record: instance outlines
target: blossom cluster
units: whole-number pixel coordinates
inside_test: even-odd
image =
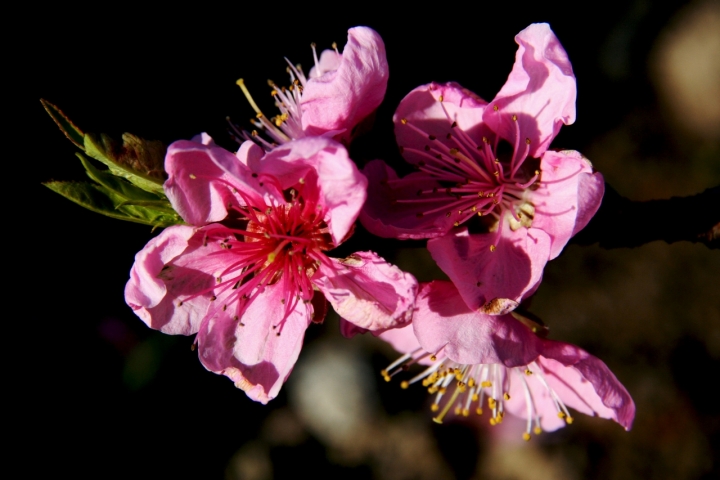
[[[577,346],[546,338],[546,328],[524,308],[540,284],[546,263],[559,255],[571,237],[581,230],[598,210],[604,191],[604,179],[579,152],[549,148],[560,127],[575,122],[576,79],[566,53],[548,24],[532,24],[517,35],[518,51],[507,82],[489,103],[457,83],[432,83],[416,87],[399,103],[393,118],[397,142],[404,159],[415,171],[402,177],[384,160],[372,160],[360,171],[347,149],[385,97],[389,71],[382,38],[369,27],[351,28],[344,49],[323,50],[308,74],[289,62],[290,86],[270,85],[278,113],[268,118],[256,104],[242,80],[237,81],[257,115],[251,131],[231,125],[239,146],[235,153],[220,147],[206,133],[170,144],[163,163],[167,176],[161,192],[182,221],[166,228],[137,253],[125,291],[126,302],[148,326],[168,334],[194,335],[200,361],[208,370],[227,376],[254,401],[266,403],[276,397],[299,356],[307,327],[324,320],[330,304],[337,313],[344,336],[368,332],[390,343],[402,356],[381,373],[387,379],[404,376],[411,365],[418,364],[417,374],[399,381],[403,389],[420,382],[434,397],[431,408],[440,423],[451,410],[462,416],[488,413],[491,425],[501,423],[506,412],[527,421],[523,438],[573,422],[571,410],[612,419],[629,430],[636,407],[627,391],[603,362]],[[372,234],[385,238],[426,240],[429,253],[450,280],[422,283],[371,251],[359,251],[340,259],[332,251],[352,236],[357,220]]]

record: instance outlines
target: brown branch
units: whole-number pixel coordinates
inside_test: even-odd
[[[664,200],[654,200],[642,202],[632,201],[618,194],[610,185],[606,184],[606,190],[600,209],[587,226],[572,239],[571,243],[586,245],[597,243],[604,248],[636,247],[657,240],[661,240],[670,243],[681,241],[687,241],[704,244],[712,249],[720,248],[720,186],[712,187],[697,195],[686,197],[674,197]]]

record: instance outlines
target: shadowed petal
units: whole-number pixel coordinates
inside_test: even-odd
[[[425,351],[433,353],[442,351],[445,356],[458,363],[469,364],[505,363],[509,366],[521,365],[532,361],[539,353],[539,339],[528,329],[509,315],[488,315],[468,309],[452,282],[436,281],[428,284],[422,284],[412,324],[419,343]]]
[[[445,84],[434,83],[417,87],[406,96],[400,103],[393,118],[397,143],[402,149],[403,158],[413,164],[428,160],[424,150],[426,145],[434,145],[437,141],[451,149],[458,146],[454,140],[447,138],[461,130],[471,136],[477,142],[484,136],[494,138],[493,134],[482,122],[486,102],[472,92],[453,82]]]
[[[413,173],[400,180],[394,170],[381,160],[373,160],[366,165],[363,172],[368,177],[368,198],[360,215],[360,220],[365,228],[373,234],[387,238],[414,239],[432,238],[443,235],[453,227],[453,219],[446,217],[446,208],[434,213],[419,215],[419,212],[442,205],[442,201],[454,201],[442,193],[425,195],[425,198],[439,198],[438,204],[428,203],[423,204],[402,202],[402,200],[419,198],[416,194],[419,190],[432,190],[439,187],[439,183],[421,173]]]
[[[602,175],[598,173],[593,174],[591,164],[577,152],[571,151],[560,152],[548,151],[542,155],[540,167],[542,175],[538,190],[527,190],[526,197],[534,204],[534,217],[531,227],[540,229],[549,234],[552,243],[549,260],[557,257],[572,236],[590,220],[599,207],[604,191],[604,185]]]
[[[516,232],[505,226],[501,235],[495,233],[481,234],[468,234],[467,230],[428,241],[428,249],[438,265],[457,286],[466,304],[472,309],[479,309],[495,299],[509,299],[519,303],[527,293],[532,292],[542,278],[542,271],[548,259],[550,248],[550,238],[543,230],[520,228]]]

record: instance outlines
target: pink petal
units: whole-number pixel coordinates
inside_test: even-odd
[[[432,353],[441,352],[455,362],[463,364],[481,364],[502,363],[508,366],[524,365],[535,359],[539,353],[541,345],[538,338],[526,327],[509,315],[487,315],[468,309],[453,283],[442,281],[436,281],[428,284],[422,284],[416,303],[416,309],[412,322],[417,339],[425,351]]]
[[[345,259],[330,259],[333,263],[333,267],[322,264],[311,281],[324,294],[335,310],[342,318],[358,327],[366,330],[375,331],[392,328],[406,324],[410,321],[417,291],[417,282],[413,276],[388,263],[372,252],[358,252]],[[345,333],[352,333],[352,329]]]
[[[170,176],[164,185],[164,189],[173,207],[187,223],[198,226],[224,219],[227,214],[227,203],[243,203],[242,199],[233,193],[233,188],[254,195],[259,189],[258,182],[250,176],[250,171],[231,153],[211,143],[207,145],[184,140],[172,143],[168,148],[165,161],[165,168]]]
[[[173,226],[166,229],[148,243],[136,256],[125,291],[126,302],[148,326],[168,334],[177,334],[188,335],[196,333],[208,307],[210,294],[197,296],[179,305],[178,297],[182,298],[196,293],[212,285],[214,281],[213,273],[188,267],[187,262],[206,255],[208,251],[201,246],[203,233],[196,233],[194,228],[186,226]]]
[[[418,239],[431,238],[446,234],[453,226],[453,219],[449,219],[444,209],[432,214],[418,216],[418,210],[424,208],[415,203],[398,203],[397,199],[416,199],[418,190],[430,190],[439,187],[438,183],[421,173],[412,173],[400,180],[394,170],[381,160],[373,160],[366,165],[363,172],[368,177],[368,199],[361,212],[360,219],[364,227],[374,234],[385,238]],[[442,193],[438,193],[438,198],[444,201],[455,201]],[[433,194],[427,194],[425,198],[430,198]],[[433,209],[439,205],[432,204]]]
[[[531,228],[543,230],[549,235],[552,243],[549,260],[556,258],[574,233],[585,225],[599,208],[604,190],[603,180],[601,174],[593,174],[591,165],[578,152],[570,151],[561,152],[547,151],[542,156],[540,167],[542,174],[538,190],[527,190],[527,198],[534,204],[535,212]]]
[[[250,301],[241,318],[234,320],[238,299],[230,293],[218,297],[214,305],[228,305],[225,310],[218,308],[202,323],[198,336],[199,358],[208,370],[227,376],[252,399],[265,404],[276,397],[282,385],[291,372],[301,349],[305,331],[311,320],[311,308],[299,301],[283,323],[286,311],[285,304],[280,300],[288,300],[280,282],[268,287]]]
[[[567,54],[547,23],[530,25],[516,36],[516,41],[519,45],[514,66],[505,84],[486,110],[484,117],[489,126],[503,138],[514,144],[518,131],[511,115],[516,115],[521,143],[527,138],[531,140],[529,156],[538,158],[547,148],[559,131],[562,124],[572,124],[575,118],[576,82]]]
[[[415,335],[412,323],[404,326],[387,330],[379,334],[378,337],[387,342],[397,351],[404,354],[413,352],[421,348],[420,344]]]
[[[447,134],[456,135],[459,129],[470,135],[476,143],[481,142],[483,135],[491,139],[495,136],[482,122],[486,102],[472,92],[453,82],[445,84],[432,83],[415,88],[400,103],[393,117],[397,142],[405,159],[412,164],[428,160],[424,151],[424,146],[439,142],[451,148],[458,147],[454,141],[447,138]],[[457,122],[457,129],[452,127],[453,122]],[[412,126],[420,129],[423,133],[416,131]],[[435,140],[430,140],[429,135],[435,136]]]
[[[311,78],[307,83],[301,97],[301,104],[303,128],[308,135],[320,135],[326,132],[337,130],[346,130],[351,135],[351,129],[379,106],[385,94],[388,77],[388,68],[383,40],[375,31],[366,27],[358,27],[348,30],[348,41],[343,50],[341,60],[336,70],[325,72],[318,78]],[[328,65],[321,61],[321,66]]]
[[[308,137],[285,144],[270,151],[259,164],[257,173],[271,175],[278,179],[283,190],[292,187],[298,188],[300,180],[316,175],[316,180],[320,193],[319,205],[327,210],[326,219],[336,246],[341,243],[350,230],[358,216],[366,197],[367,180],[350,159],[346,149],[339,143],[331,139],[319,137]]]
[[[319,58],[319,61],[317,65],[312,67],[307,78],[318,78],[323,76],[327,72],[331,72],[337,70],[341,63],[343,56],[334,50],[327,49],[322,52]]]
[[[574,345],[544,339],[544,347],[542,355],[538,360],[546,371],[546,378],[550,385],[567,405],[583,413],[615,420],[627,430],[631,428],[635,412],[635,405],[628,392],[606,365],[600,360]]]
[[[549,236],[538,228],[520,228],[514,232],[505,224],[501,233],[469,234],[464,230],[428,241],[427,248],[438,265],[456,285],[466,304],[472,309],[479,309],[486,306],[495,299],[508,299],[518,303],[530,292],[534,290],[542,277],[543,269],[548,259],[551,244]]]

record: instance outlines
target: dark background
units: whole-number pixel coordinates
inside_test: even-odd
[[[19,18],[22,33],[10,42],[7,104],[21,105],[20,112],[9,111],[6,139],[17,151],[8,157],[6,246],[21,247],[7,254],[5,272],[12,279],[20,271],[20,295],[10,293],[5,370],[12,380],[6,389],[11,459],[20,463],[27,478],[68,473],[77,478],[289,478],[305,471],[320,477],[433,478],[709,478],[718,472],[719,404],[712,391],[720,370],[720,313],[716,275],[720,268],[718,253],[697,245],[653,243],[633,250],[572,247],[549,267],[533,308],[553,329],[552,338],[574,342],[603,359],[627,387],[639,406],[635,427],[629,434],[612,422],[589,418],[527,444],[517,444],[522,427],[504,424],[500,434],[477,424],[432,425],[423,391],[383,384],[378,373],[395,355],[372,337],[340,341],[335,317],[309,329],[298,369],[279,397],[266,406],[252,402],[227,379],[205,371],[190,348],[193,339],[169,337],[148,329],[124,303],[123,289],[136,252],[154,235],[149,227],[116,221],[85,211],[40,185],[42,181],[83,179],[73,144],[66,140],[40,106],[40,97],[55,103],[83,130],[118,135],[126,131],[168,143],[206,131],[227,148],[235,148],[226,133],[226,115],[245,125],[252,112],[234,81],[242,76],[263,110],[272,110],[266,79],[286,83],[283,55],[309,69],[312,59],[309,43],[316,42],[320,50],[345,43],[347,28],[364,24],[376,29],[385,40],[391,73],[386,99],[378,112],[375,130],[355,144],[351,153],[359,163],[378,156],[398,162],[390,118],[396,105],[411,88],[432,81],[457,81],[489,101],[507,79],[515,57],[514,35],[532,22],[548,21],[569,54],[578,83],[577,122],[563,130],[552,146],[576,149],[587,155],[620,193],[636,200],[694,194],[720,181],[717,91],[711,89],[697,110],[677,105],[671,60],[699,54],[702,80],[708,50],[717,52],[718,2],[655,2],[632,0],[570,6],[506,2],[459,7],[447,2],[427,10],[412,6],[403,17],[359,4],[299,4],[283,9],[270,2],[257,7],[176,7],[161,14],[121,5],[79,13],[67,7],[36,9]],[[318,424],[302,396],[309,373],[345,359],[349,371],[339,371],[347,391],[320,392],[320,397],[351,418],[349,427]],[[398,242],[374,242],[359,232],[354,244],[359,249],[372,248],[426,281],[436,274],[424,251]],[[672,54],[682,34],[699,36],[686,53]]]

